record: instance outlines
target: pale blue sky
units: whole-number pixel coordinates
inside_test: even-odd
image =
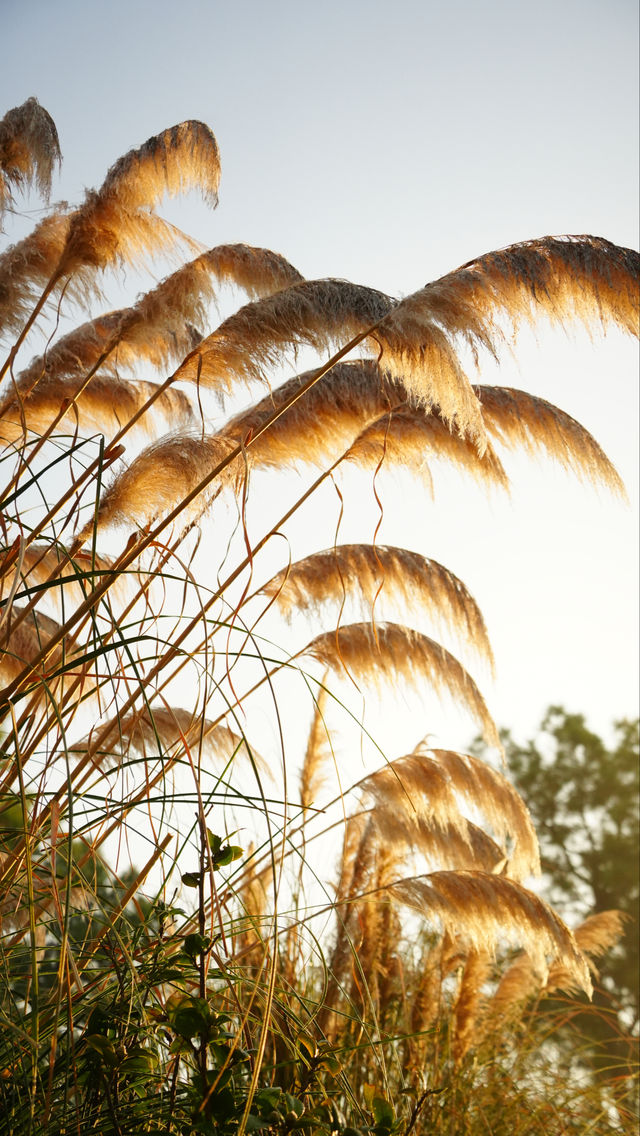
[[[310,276],[333,274],[365,281],[392,291],[409,291],[479,252],[547,232],[602,232],[617,243],[637,245],[637,14],[633,0],[545,0],[526,6],[503,0],[448,3],[366,0],[316,3],[286,0],[174,0],[114,0],[110,4],[71,0],[4,0],[2,92],[10,106],[35,93],[59,125],[66,162],[61,191],[74,199],[82,185],[100,182],[106,163],[164,126],[188,117],[200,117],[215,129],[223,156],[222,202],[211,231],[217,241],[219,230],[281,249]]]
[[[219,209],[212,215],[192,201],[174,217],[208,245],[236,240],[276,248],[309,277],[335,274],[400,295],[489,249],[545,233],[588,232],[638,247],[638,147],[637,10],[633,0],[543,0],[528,6],[502,1],[447,3],[275,0],[80,3],[75,0],[4,0],[1,18],[4,47],[0,89],[4,108],[36,95],[58,124],[65,161],[55,196],[77,200],[84,186],[98,184],[114,158],[157,131],[189,116],[202,119],[215,129],[224,165]],[[442,560],[466,581],[484,608],[498,658],[498,682],[484,687],[498,722],[530,731],[550,700],[588,713],[600,729],[613,716],[634,713],[637,695],[637,537],[634,514],[537,469],[519,474],[511,505],[484,505],[463,484],[422,505],[423,531],[405,516],[404,541]],[[569,348],[563,339],[537,351],[528,341],[522,345],[522,373],[510,365],[483,380],[523,386],[555,401],[592,429],[631,483],[633,502],[637,442],[637,353],[614,336],[593,348],[586,339]],[[401,516],[403,500],[389,499],[390,541],[392,513]]]

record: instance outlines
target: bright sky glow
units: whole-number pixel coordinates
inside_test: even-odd
[[[526,7],[498,0],[437,4],[432,0],[289,2],[193,0],[88,4],[79,0],[5,0],[1,21],[5,45],[0,83],[3,111],[34,94],[57,121],[65,162],[53,196],[77,201],[85,186],[98,185],[111,161],[163,128],[188,117],[202,119],[215,130],[222,153],[221,205],[213,215],[192,200],[172,207],[170,216],[208,245],[242,241],[279,250],[309,278],[333,275],[403,295],[478,254],[521,240],[551,233],[592,233],[638,247],[637,177],[638,157],[637,10],[632,0],[544,0]],[[381,540],[409,545],[445,563],[468,584],[484,612],[497,659],[497,680],[482,684],[495,719],[521,735],[532,730],[551,701],[586,714],[596,730],[637,710],[637,346],[614,334],[593,344],[585,334],[548,336],[542,328],[539,345],[527,334],[499,372],[484,368],[479,381],[519,386],[554,401],[592,431],[625,477],[630,507],[585,489],[551,468],[513,460],[513,499],[486,501],[466,480],[435,469],[435,499],[387,479],[381,489],[385,512]],[[354,513],[343,522],[341,539],[371,539],[378,516],[369,483],[362,485]],[[439,742],[464,746],[470,728],[464,726]],[[410,731],[414,740],[430,726],[423,721]],[[332,541],[335,518],[328,522],[326,544]],[[302,525],[300,554],[310,533]]]

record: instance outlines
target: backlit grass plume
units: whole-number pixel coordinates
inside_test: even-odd
[[[460,580],[440,564],[410,550],[381,545],[348,545],[335,545],[331,550],[314,553],[284,569],[260,589],[264,595],[274,599],[279,611],[290,620],[297,611],[319,612],[328,604],[341,605],[348,597],[357,601],[363,617],[372,616],[377,598],[398,598],[407,611],[414,611],[421,606],[454,629],[483,658],[493,661],[483,618],[474,600]]]
[[[482,256],[403,299],[342,279],[308,280],[276,251],[237,243],[205,248],[162,217],[162,200],[196,190],[212,208],[218,201],[221,155],[210,127],[190,119],[129,150],[79,205],[46,210],[31,233],[0,250],[0,415],[2,523],[0,537],[0,1133],[123,1132],[319,1132],[453,1132],[456,1102],[485,1110],[501,1065],[484,1060],[489,1047],[519,1059],[526,1009],[542,990],[589,991],[596,961],[622,931],[617,913],[596,914],[573,933],[526,883],[540,869],[537,842],[527,807],[503,773],[476,757],[420,743],[410,754],[384,752],[371,725],[376,713],[420,719],[415,736],[427,735],[435,696],[468,715],[499,756],[501,740],[468,659],[493,664],[488,635],[478,606],[456,573],[413,547],[439,461],[452,465],[486,489],[508,490],[509,451],[552,458],[582,479],[620,494],[619,477],[592,437],[562,410],[525,392],[480,384],[482,359],[500,360],[512,331],[539,318],[635,330],[638,256],[596,237],[546,237]],[[61,153],[55,125],[31,98],[0,121],[0,208],[8,228],[20,194],[48,196]],[[378,525],[365,540],[342,539],[342,503],[357,479],[379,504],[377,476],[396,468],[414,473],[418,523],[396,546],[383,542]],[[141,294],[109,303],[114,271],[150,269],[155,275]],[[585,1118],[623,1117],[623,1093],[597,1087]],[[333,484],[340,504],[331,516],[320,488]],[[531,1115],[538,1115],[539,1089],[524,1079]],[[311,518],[306,546],[295,533],[304,509]],[[501,1080],[502,1104],[520,1105]]]
[[[304,648],[304,652],[339,674],[350,676],[355,680],[379,685],[385,681],[393,683],[402,678],[419,684],[423,681],[438,691],[446,691],[469,711],[490,745],[500,748],[499,738],[483,698],[475,683],[454,656],[439,643],[413,629],[394,623],[367,623],[346,624],[335,631],[322,633]]]
[[[0,221],[5,210],[13,206],[16,192],[24,192],[27,187],[34,187],[46,201],[49,197],[54,170],[62,159],[57,131],[52,118],[35,98],[28,98],[25,103],[8,111],[0,122]]]
[[[441,921],[447,932],[461,934],[480,946],[495,953],[498,944],[516,940],[526,944],[529,953],[544,974],[546,955],[558,956],[587,994],[592,991],[586,963],[567,927],[536,895],[504,877],[473,871],[463,872],[439,872],[398,882],[393,885],[393,894],[400,902]]]
[[[492,846],[499,852],[492,862],[503,869],[507,863],[510,878],[521,880],[540,873],[538,844],[530,816],[522,799],[505,776],[473,756],[419,746],[413,754],[392,761],[360,782],[360,787],[376,801],[376,824],[403,826],[407,841],[421,839],[424,821],[428,827],[442,828],[458,824],[464,840],[471,830],[459,807],[459,801],[482,816],[497,844]],[[469,834],[468,839],[470,851],[477,838]]]

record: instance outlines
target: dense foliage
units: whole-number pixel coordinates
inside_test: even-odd
[[[602,1014],[590,1014],[576,1024],[583,1029],[591,1029],[599,1042],[619,1040],[622,1034],[637,1035],[640,1018],[639,902],[640,812],[639,785],[638,720],[616,722],[610,745],[588,728],[584,715],[572,714],[559,707],[550,708],[542,723],[538,737],[521,745],[508,733],[503,735],[507,759],[516,784],[527,801],[540,840],[542,869],[548,881],[546,893],[565,919],[586,918],[591,912],[618,909],[627,917],[624,936],[599,964],[601,982],[593,997]]]

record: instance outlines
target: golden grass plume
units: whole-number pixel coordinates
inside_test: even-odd
[[[196,346],[202,337],[198,329],[207,323],[209,305],[216,297],[214,281],[233,282],[253,296],[269,294],[302,277],[283,257],[268,250],[239,244],[216,247],[186,263],[143,296],[131,307],[102,315],[83,324],[58,340],[24,369],[3,401],[0,413],[6,417],[19,406],[29,428],[41,431],[50,412],[50,394],[33,389],[44,382],[60,401],[73,395],[72,378],[83,379],[96,368],[121,380],[123,373],[142,363],[158,369],[177,363]],[[90,392],[81,396],[83,402],[92,401],[95,413],[87,425],[109,425],[113,418],[107,403],[104,419],[96,420],[95,409],[101,401],[95,392],[96,381],[93,377]],[[47,271],[39,281],[42,288],[53,271],[62,252],[61,246],[47,262]]]
[[[325,463],[341,456],[365,424],[407,397],[398,385],[388,383],[385,374],[371,361],[358,360],[337,364],[280,415],[250,448],[251,462],[264,467],[285,468],[308,462]],[[239,442],[256,433],[273,413],[283,408],[296,397],[315,372],[308,371],[287,381],[247,409],[230,418],[223,430],[224,434]]]
[[[599,976],[595,960],[603,955],[613,947],[623,935],[625,922],[629,918],[622,912],[615,909],[594,913],[577,926],[574,933],[577,944],[586,957],[591,972],[595,979]],[[562,962],[557,962],[550,969],[544,992],[551,992],[557,989],[568,991],[579,989],[572,973]]]
[[[458,470],[468,473],[479,483],[488,488],[508,489],[508,478],[500,459],[489,440],[480,454],[473,441],[454,432],[434,410],[428,411],[423,407],[408,404],[396,406],[391,412],[384,412],[364,427],[355,439],[345,455],[345,460],[361,467],[375,469],[381,464],[382,468],[409,470],[426,482],[429,489],[433,490],[432,462],[444,461],[450,463]]]
[[[448,750],[432,749],[420,742],[415,751],[436,760],[451,781],[456,791],[472,807],[477,806],[491,827],[494,836],[503,846],[508,842],[512,846],[505,871],[512,878],[520,880],[532,875],[540,875],[540,862],[538,841],[528,808],[520,795],[507,777],[481,759],[471,755]]]
[[[32,185],[46,202],[49,198],[54,169],[61,163],[61,153],[57,130],[53,119],[34,97],[30,97],[22,104],[9,110],[0,121],[0,224],[4,212],[15,204],[15,190],[23,192]]]
[[[110,168],[100,190],[87,192],[84,204],[72,215],[68,239],[56,271],[56,276],[63,277],[85,270],[87,281],[91,279],[90,271],[125,262],[132,265],[148,254],[167,253],[178,245],[194,247],[194,243],[154,213],[154,209],[165,194],[173,196],[196,188],[209,204],[216,206],[220,174],[219,152],[215,137],[208,126],[190,119],[149,138],[141,147],[129,151]]]
[[[591,327],[595,320],[605,326],[611,322],[636,335],[638,324],[638,285],[640,265],[638,254],[592,236],[547,237],[513,245],[475,260],[431,283],[397,304],[374,332],[380,345],[382,365],[406,386],[413,399],[429,408],[435,405],[450,428],[476,442],[481,452],[485,443],[481,409],[459,359],[459,346],[467,346],[477,362],[481,349],[497,359],[505,337],[504,320],[517,327],[520,322],[531,323],[544,314],[562,325],[575,317]]]
[[[300,789],[300,802],[303,809],[307,810],[316,804],[326,781],[326,767],[333,754],[332,736],[326,720],[328,696],[324,686],[320,686],[315,698],[313,715],[299,777]]]
[[[397,797],[391,795],[377,801],[375,808],[371,810],[371,816],[382,841],[392,844],[399,855],[410,848],[435,869],[439,867],[449,870],[465,869],[492,872],[501,871],[506,859],[504,850],[482,829],[466,818],[459,810],[455,800],[450,794],[446,807],[443,800],[435,802],[431,815],[427,818],[402,800],[398,808]]]
[[[103,770],[120,767],[133,752],[152,760],[181,751],[192,751],[226,764],[237,757],[250,761],[265,773],[267,769],[266,762],[244,737],[223,724],[210,722],[180,707],[162,706],[113,718],[109,724],[100,727],[100,749],[95,749],[93,731],[69,750],[77,761],[89,752],[94,765]]]
[[[53,573],[57,579],[43,590],[43,596],[62,610],[73,604],[80,603],[93,588],[102,575],[110,571],[113,561],[94,552],[91,556],[80,553],[70,560],[63,549],[47,543],[34,542],[23,549],[19,571],[18,599],[23,589],[33,591],[48,582]],[[115,579],[110,591],[110,597],[119,596],[125,591],[126,578],[121,575]],[[64,566],[60,572],[60,565]]]
[[[4,339],[20,332],[33,309],[41,293],[54,273],[67,241],[70,227],[70,213],[59,209],[38,223],[28,235],[7,248],[0,256],[0,334]],[[77,302],[84,294],[84,288],[71,280],[66,296]]]
[[[4,621],[0,635],[0,674],[4,681],[11,682],[17,678],[27,666],[31,666],[40,653],[59,632],[61,626],[54,619],[42,612],[34,610],[21,619],[24,608],[14,603],[9,617]],[[58,698],[61,686],[66,684],[82,671],[85,689],[94,689],[96,678],[91,656],[86,657],[82,648],[70,634],[50,652],[47,657],[30,676],[30,685],[41,685],[50,692],[56,691]]]
[[[540,992],[549,993],[559,990],[574,992],[583,988],[573,968],[563,960],[554,961],[546,973],[541,973],[534,959],[525,951],[518,955],[503,973],[494,993],[485,1006],[483,1032],[502,1028],[505,1022],[517,1020],[532,997]],[[623,933],[625,918],[623,913],[613,910],[595,913],[582,922],[573,932],[576,944],[585,957],[590,972],[596,979],[598,974],[594,960],[614,946]]]
[[[475,389],[483,409],[483,416],[488,433],[509,449],[518,449],[534,456],[541,453],[557,462],[566,470],[586,482],[603,487],[620,496],[625,497],[624,486],[616,470],[592,435],[573,418],[544,399],[516,389],[491,386],[476,386]]]
[[[520,884],[501,876],[474,871],[440,872],[395,882],[389,890],[397,900],[420,912],[427,919],[436,919],[448,932],[465,936],[476,949],[487,950],[493,957],[498,947],[510,942],[524,946],[540,973],[547,973],[547,959],[558,960],[573,974],[578,985],[590,996],[592,988],[586,960],[580,951],[571,932],[547,904]]]
[[[453,1055],[455,1063],[459,1065],[476,1041],[478,1019],[484,1000],[483,987],[491,973],[492,961],[489,952],[472,948],[469,952],[461,976],[457,995],[453,1009]]]
[[[430,283],[401,302],[383,325],[383,335],[390,335],[392,349],[396,341],[410,366],[416,352],[425,351],[432,328],[440,329],[450,344],[458,340],[467,345],[476,357],[483,348],[495,357],[505,336],[504,320],[516,328],[522,322],[530,323],[543,314],[561,324],[577,318],[587,325],[614,323],[632,334],[637,334],[640,267],[640,257],[634,250],[618,247],[601,237],[568,235],[557,237],[545,237],[515,244],[482,256]]]
[[[212,208],[217,205],[221,170],[219,150],[215,136],[207,125],[197,120],[186,120],[151,137],[138,148],[131,149],[111,166],[104,180],[100,193],[103,198],[117,200],[130,210],[155,207],[164,195],[176,196],[195,189]]]
[[[332,632],[326,632],[313,639],[301,653],[311,656],[332,670],[355,679],[379,684],[384,681],[397,682],[399,678],[417,683],[424,680],[439,693],[447,693],[465,707],[481,730],[488,744],[500,748],[499,736],[481,694],[472,678],[453,655],[432,639],[414,630],[395,623],[385,622],[373,626],[369,623],[357,623],[346,625]]]
[[[225,392],[230,390],[234,380],[248,382],[266,378],[268,372],[289,351],[295,352],[305,345],[320,351],[329,350],[364,332],[390,310],[395,301],[377,290],[345,281],[328,279],[301,282],[242,308],[227,319],[188,357],[178,372],[179,378],[194,379],[197,375],[206,386]]]
[[[228,458],[234,447],[231,442],[218,436],[203,438],[198,432],[176,431],[147,446],[115,479],[103,495],[97,514],[98,526],[134,524],[142,527],[180,505],[219,464]],[[185,504],[180,513],[179,525],[187,525],[208,507],[223,488],[230,483],[241,467],[236,460],[227,466],[194,500],[190,508]],[[90,526],[83,530],[81,539],[88,539]]]
[[[193,419],[193,409],[190,401],[182,391],[169,388],[161,389],[159,385],[143,380],[126,380],[114,375],[94,375],[86,386],[80,376],[46,376],[41,379],[33,393],[23,397],[19,387],[9,388],[6,397],[0,404],[0,440],[7,444],[17,444],[23,436],[25,427],[36,434],[44,434],[53,419],[59,416],[60,431],[68,433],[117,430],[131,421],[132,417],[153,398],[152,406],[138,419],[138,426],[150,432],[161,417],[185,428]]]
[[[493,659],[483,618],[475,601],[459,578],[437,562],[410,550],[383,545],[345,544],[309,556],[280,571],[260,589],[263,594],[275,600],[278,609],[289,621],[295,613],[307,610],[317,614],[328,604],[341,604],[345,598],[355,598],[363,617],[372,615],[374,604],[379,593],[400,599],[410,611],[420,607],[459,634],[461,639],[492,665]]]
[[[502,818],[502,845],[498,843],[463,814],[459,802],[456,782],[441,763],[426,754],[412,754],[393,760],[360,781],[357,786],[376,803],[371,815],[383,841],[397,847],[411,846],[428,859],[440,857],[440,864],[450,868],[475,868],[491,872],[503,869],[507,858],[504,837],[504,829],[511,835],[509,824]],[[485,815],[500,811],[500,798],[504,795],[494,790],[492,801],[471,801],[472,806]]]

